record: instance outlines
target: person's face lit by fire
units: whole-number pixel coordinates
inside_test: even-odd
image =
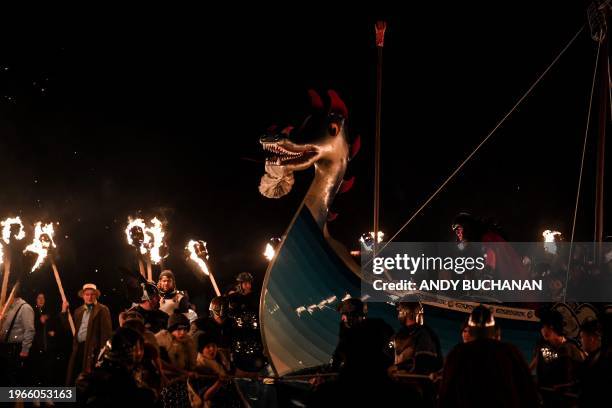
[[[541,328],[541,333],[543,338],[546,342],[554,347],[560,346],[564,341],[564,336],[558,334],[551,326],[546,325]]]
[[[594,353],[601,348],[601,337],[596,334],[586,333],[581,331],[580,334],[581,343],[583,347],[584,351],[590,354]]]
[[[250,294],[252,291],[252,283],[248,281],[246,281],[240,283],[242,293],[246,295],[246,294]]]
[[[463,329],[461,334],[463,343],[466,343],[472,340],[473,340],[470,334],[469,326],[466,325]]]
[[[86,305],[90,305],[95,303],[97,299],[97,294],[95,290],[91,289],[86,289],[83,293],[83,299]]]
[[[350,328],[360,323],[364,320],[364,316],[359,315],[355,314],[349,314],[343,313],[341,316],[341,324],[346,328]]]
[[[167,276],[164,276],[160,279],[159,284],[159,288],[164,292],[171,292],[174,288],[174,283],[172,279]]]
[[[218,348],[216,344],[214,343],[208,343],[210,344],[206,344],[202,350],[202,353],[204,357],[211,360],[215,359],[217,354]]]
[[[177,329],[173,330],[171,334],[177,340],[182,340],[186,337],[188,333],[188,329],[187,327],[179,326]]]
[[[151,299],[147,300],[142,303],[142,307],[146,310],[158,310],[160,306],[160,299],[159,295],[154,295]]]
[[[455,231],[454,229],[458,242],[463,242],[464,240],[464,231],[463,226],[459,225],[457,227],[456,225]]]
[[[44,307],[46,301],[45,300],[45,295],[41,293],[37,295],[36,301],[36,305],[39,309],[40,308]]]

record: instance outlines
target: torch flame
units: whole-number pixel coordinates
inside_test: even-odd
[[[19,225],[19,231],[14,237],[18,240],[22,240],[25,236],[25,232],[23,224],[19,216],[14,218],[8,218],[1,222],[0,223],[2,227],[2,238],[5,243],[9,244],[11,236],[11,229],[12,225]]]
[[[54,233],[53,224],[51,223],[43,225],[40,221],[35,224],[35,235],[32,243],[25,248],[24,253],[29,252],[36,253],[38,256],[36,261],[31,270],[32,273],[43,264],[48,254],[49,249],[56,247],[53,240]]]
[[[280,238],[275,237],[270,239],[268,243],[266,245],[265,250],[263,254],[266,259],[270,261],[272,260],[276,252],[276,248],[278,247],[281,242],[281,238]]]
[[[368,250],[372,250],[374,246],[374,236],[375,236],[374,232],[371,232],[362,234],[358,241]],[[384,234],[384,232],[380,231],[378,231],[378,236],[377,243],[379,243],[383,242]]]
[[[553,255],[557,253],[556,236],[562,236],[561,232],[556,231],[552,231],[547,229],[541,234],[544,238],[544,247],[545,251]]]
[[[381,231],[378,231],[378,236],[377,243],[381,243],[383,240],[385,233]],[[371,237],[374,238],[374,232],[370,232]]]
[[[547,229],[542,234],[542,235],[544,238],[544,242],[555,242],[556,238],[555,237],[559,235],[562,235],[561,232],[556,231],[552,231]]]
[[[153,264],[159,264],[162,259],[160,250],[164,244],[164,240],[165,232],[163,231],[162,222],[156,217],[151,220],[152,227],[148,227],[142,218],[131,219],[130,217],[125,231],[128,244],[137,248],[142,255],[146,255],[148,253]]]
[[[127,241],[129,245],[137,247],[141,254],[146,254],[146,249],[143,244],[147,242],[148,238],[146,234],[144,234],[145,230],[146,230],[146,226],[143,219],[139,218],[131,220],[131,216],[128,220],[128,225],[125,230],[127,238]],[[132,231],[136,228],[140,228],[140,229],[144,235],[143,242],[135,242],[133,236]]]
[[[200,241],[190,240],[185,248],[189,255],[189,259],[193,261],[200,267],[202,271],[206,276],[210,275],[205,259],[208,260],[208,253],[206,247],[206,242]]]
[[[273,258],[275,254],[275,250],[274,249],[270,243],[267,243],[263,254],[266,259],[271,261]]]
[[[163,245],[164,241],[163,241],[165,234],[162,227],[162,222],[156,217],[151,220],[153,226],[146,229],[146,232],[150,233],[150,239],[149,243],[150,247],[150,257],[152,263],[157,264],[162,260],[162,256],[160,254],[160,249]],[[145,234],[146,236],[149,234]]]

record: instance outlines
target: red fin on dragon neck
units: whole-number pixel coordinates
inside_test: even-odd
[[[314,90],[309,88],[308,92],[311,102],[311,107],[317,110],[322,110],[324,109],[324,105],[322,100],[318,93]]]
[[[340,194],[348,192],[353,187],[355,180],[355,176],[353,176],[349,179],[344,179],[339,189],[338,193],[340,193]]]
[[[340,114],[346,119],[348,119],[348,109],[343,101],[334,90],[328,90],[328,95],[330,98],[330,112],[335,112]]]
[[[351,146],[351,151],[349,159],[351,160],[356,156],[359,151],[361,147],[361,139],[360,135],[358,135]]]

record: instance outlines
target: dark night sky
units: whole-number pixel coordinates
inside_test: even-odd
[[[135,263],[123,235],[127,215],[162,216],[168,223],[172,253],[168,263],[178,274],[179,286],[188,287],[194,297],[203,299],[211,294],[208,284],[199,284],[183,260],[182,248],[189,237],[208,240],[212,266],[223,286],[230,284],[235,273],[248,269],[261,279],[267,264],[260,254],[268,238],[282,235],[307,188],[312,173],[299,174],[292,194],[278,201],[264,199],[256,190],[264,165],[241,158],[263,159],[257,139],[271,123],[282,124],[300,119],[307,108],[306,90],[335,88],[348,104],[350,134],[362,136],[362,149],[348,170],[358,181],[353,191],[337,198],[333,209],[340,215],[330,228],[335,236],[350,246],[371,226],[376,53],[373,40],[373,23],[379,16],[389,20],[384,65],[381,229],[392,234],[481,140],[586,21],[581,2],[523,1],[477,6],[464,3],[412,5],[405,11],[348,17],[344,14],[263,13],[261,18],[243,10],[242,16],[214,17],[186,10],[160,10],[155,16],[39,26],[25,37],[3,42],[0,57],[0,215],[21,214],[29,223],[40,218],[61,221],[58,233],[59,262],[68,292],[73,294],[84,281],[95,281],[107,295],[121,288],[117,266]],[[587,28],[557,66],[465,169],[400,236],[402,241],[450,240],[450,219],[461,210],[496,218],[512,241],[540,240],[541,230],[551,226],[569,235],[595,50]],[[593,149],[589,149],[577,240],[592,240]],[[47,267],[32,278],[32,287],[56,293]],[[119,296],[105,296],[104,302],[119,305]]]

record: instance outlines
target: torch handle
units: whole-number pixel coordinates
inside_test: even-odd
[[[10,255],[7,250],[5,255],[4,264],[4,270],[3,279],[0,296],[0,306],[5,305],[6,296],[8,288],[9,281],[10,269],[11,264]]]
[[[67,301],[63,287],[60,277],[58,269],[54,261],[52,261],[51,264],[61,297],[63,302]],[[73,336],[76,334],[76,331],[74,322],[72,316],[72,315],[69,310],[68,313],[68,318],[71,329]]]
[[[139,258],[138,261],[139,270],[141,274],[145,279],[146,277],[145,268],[142,259]]]
[[[149,260],[146,261],[147,276],[147,280],[150,282],[154,281],[153,280],[152,267],[151,261]]]
[[[13,287],[8,298],[7,302],[4,304],[0,313],[0,320],[1,322],[4,317],[7,309],[9,305],[13,302],[15,292],[20,284],[19,280]]]
[[[210,270],[209,271],[209,276],[214,289],[217,296],[221,296],[221,293],[219,289],[215,279],[214,276]]]

